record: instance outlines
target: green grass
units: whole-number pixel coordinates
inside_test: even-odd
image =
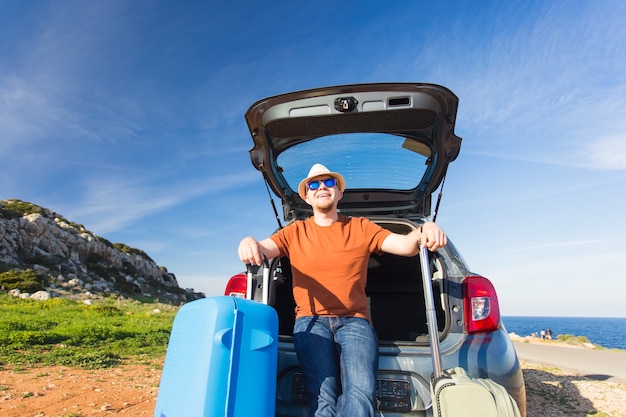
[[[141,303],[136,301],[109,299],[99,300],[90,306],[78,301],[57,298],[45,301],[15,298],[5,294],[0,294],[0,366],[9,366],[17,367],[40,364],[73,366],[91,369],[113,367],[124,361],[143,362],[164,357],[174,317],[178,308],[167,304]],[[158,308],[160,312],[153,312]]]

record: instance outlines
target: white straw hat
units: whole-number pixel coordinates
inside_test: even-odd
[[[307,177],[300,182],[298,188],[298,192],[301,198],[304,199],[306,198],[307,188],[307,184],[311,179],[319,176],[326,175],[332,177],[336,179],[339,190],[342,192],[345,190],[346,185],[344,177],[340,173],[332,172],[322,164],[316,163],[311,168],[309,172]]]

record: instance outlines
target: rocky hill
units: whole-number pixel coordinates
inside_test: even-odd
[[[63,297],[79,299],[87,299],[105,296],[113,296],[178,304],[204,297],[204,294],[180,288],[174,274],[168,272],[166,268],[158,266],[145,252],[120,243],[113,244],[87,230],[81,225],[69,221],[51,210],[29,203],[16,200],[0,200],[0,288],[20,297]]]

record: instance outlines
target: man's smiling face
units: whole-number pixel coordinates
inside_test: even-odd
[[[312,206],[313,210],[322,213],[328,213],[336,209],[338,203],[343,195],[336,185],[328,187],[324,184],[323,180],[331,177],[322,175],[311,179],[310,183],[322,180],[319,184],[319,188],[312,190],[307,188],[307,193],[305,201]]]

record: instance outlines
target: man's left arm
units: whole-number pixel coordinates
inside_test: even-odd
[[[394,233],[390,234],[383,242],[380,249],[385,252],[403,256],[414,256],[419,253],[420,245],[425,245],[429,250],[433,251],[447,244],[447,237],[445,233],[436,223],[430,222],[426,222],[416,229],[405,235]]]

